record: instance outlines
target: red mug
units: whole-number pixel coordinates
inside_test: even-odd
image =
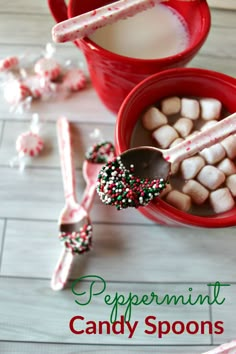
[[[120,154],[129,148],[132,134],[136,123],[145,109],[166,97],[177,96],[213,97],[221,101],[226,110],[231,113],[236,112],[236,102],[235,98],[236,92],[236,79],[221,73],[203,69],[193,68],[178,68],[164,71],[151,76],[140,83],[130,92],[124,101],[119,111],[116,124],[115,139],[116,153]],[[141,213],[156,223],[173,226],[188,226],[214,228],[219,227],[236,226],[236,207],[227,212],[211,216],[199,216],[184,212],[177,209],[166,203],[164,200],[158,198],[145,207],[137,208]]]
[[[206,39],[210,28],[210,11],[208,6],[206,0],[197,0],[188,2],[184,2],[177,0],[170,0],[162,4],[172,8],[178,12],[185,22],[188,28],[190,39],[187,49],[175,55],[159,59],[140,59],[118,55],[99,46],[87,37],[74,42],[82,51],[86,59],[92,83],[98,95],[107,108],[113,112],[117,113],[124,99],[134,86],[150,75],[163,70],[184,66],[193,58],[202,46]],[[56,21],[59,22],[76,16],[107,4],[112,1],[104,0],[70,0],[67,8],[64,0],[48,0],[48,4],[52,14]]]

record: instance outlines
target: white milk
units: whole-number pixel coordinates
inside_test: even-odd
[[[89,38],[102,47],[112,52],[125,56],[137,58],[148,59],[161,58],[174,55],[182,51],[188,46],[189,38],[187,29],[183,19],[176,11],[166,6],[160,4],[152,8],[127,19],[118,21],[112,25],[108,25],[95,31]]]

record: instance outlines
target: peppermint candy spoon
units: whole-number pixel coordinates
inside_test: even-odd
[[[171,164],[179,162],[186,158],[191,156],[202,150],[215,144],[236,131],[236,113],[233,114],[223,119],[213,126],[198,134],[169,149],[164,150],[150,146],[143,146],[127,150],[119,156],[113,161],[104,166],[100,172],[98,179],[97,191],[102,201],[106,204],[111,205],[115,205],[118,210],[130,207],[146,206],[153,198],[158,196],[165,187],[169,179]]]
[[[71,41],[85,37],[89,35],[99,28],[100,28],[106,25],[114,23],[118,20],[133,16],[138,13],[148,9],[154,6],[159,3],[168,1],[170,0],[120,0],[115,2],[93,10],[83,14],[61,22],[55,25],[52,30],[52,37],[55,42],[64,42]],[[182,1],[197,1],[195,0],[179,0]]]

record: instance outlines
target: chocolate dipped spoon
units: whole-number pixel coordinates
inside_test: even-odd
[[[179,162],[199,152],[205,148],[212,146],[236,131],[236,113],[233,114],[222,120],[206,130],[197,134],[177,145],[169,149],[163,150],[156,147],[144,146],[134,148],[127,150],[115,159],[104,166],[100,172],[98,178],[97,191],[103,203],[110,205],[115,205],[118,210],[130,207],[134,207],[145,206],[165,188],[170,175],[171,164]]]

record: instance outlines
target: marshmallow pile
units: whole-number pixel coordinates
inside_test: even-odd
[[[172,164],[170,183],[166,189],[160,195],[165,201],[178,209],[186,212],[197,213],[197,210],[204,210],[204,205],[206,214],[219,213],[228,211],[234,207],[236,194],[236,167],[234,161],[236,158],[236,135],[231,135],[220,142],[208,148],[203,149],[200,153],[186,159],[179,163]],[[149,107],[142,116],[142,127],[149,133],[154,145],[160,148],[165,149],[172,147],[200,131],[203,131],[210,126],[215,124],[224,116],[221,102],[214,98],[191,98],[169,97],[164,99],[156,106]]]

